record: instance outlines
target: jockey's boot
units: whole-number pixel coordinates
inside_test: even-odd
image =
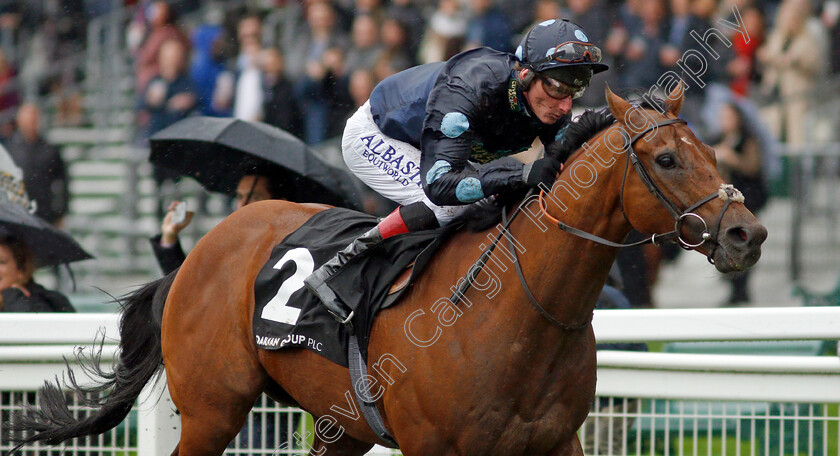
[[[353,332],[352,321],[355,312],[344,304],[326,282],[332,276],[351,259],[383,240],[395,235],[437,227],[437,220],[435,214],[422,201],[398,208],[379,222],[378,225],[359,237],[316,270],[311,273],[304,281],[308,289],[320,299],[328,310],[338,321],[347,326],[349,330]]]

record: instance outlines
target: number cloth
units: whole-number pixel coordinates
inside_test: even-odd
[[[359,235],[377,225],[376,217],[343,208],[334,208],[316,214],[274,248],[269,259],[258,274],[255,283],[255,309],[253,319],[255,342],[259,348],[273,350],[288,347],[309,349],[342,366],[348,366],[347,351],[349,336],[344,326],[337,322],[303,284],[303,279]],[[386,300],[390,286],[401,272],[415,261],[412,279],[421,271],[441,243],[454,231],[454,227],[446,227],[434,230],[402,234],[386,239],[369,251],[354,258],[328,282],[339,296],[355,313],[354,323],[362,355],[366,357],[368,336],[375,313],[393,303],[395,299]]]

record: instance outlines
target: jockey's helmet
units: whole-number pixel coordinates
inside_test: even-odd
[[[530,69],[538,76],[548,80],[550,85],[570,89],[580,95],[589,83],[593,74],[608,70],[608,65],[601,63],[601,50],[591,42],[583,30],[577,25],[565,19],[553,19],[538,24],[528,31],[515,51],[515,56],[525,67]]]

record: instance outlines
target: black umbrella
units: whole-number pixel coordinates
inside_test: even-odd
[[[93,258],[68,234],[36,216],[28,212],[24,206],[11,202],[7,199],[0,197],[0,235],[12,235],[20,239],[29,247],[33,254],[35,267],[51,266]]]
[[[198,180],[207,190],[234,195],[238,181],[243,175],[252,174],[266,175],[281,182],[285,198],[297,202],[317,202],[359,210],[361,206],[359,195],[348,172],[331,166],[320,159],[300,140],[284,130],[259,122],[250,122],[232,118],[190,117],[165,128],[150,138],[150,162]]]

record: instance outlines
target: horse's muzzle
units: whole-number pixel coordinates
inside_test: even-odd
[[[718,271],[723,272],[742,271],[754,265],[760,257],[762,244],[767,238],[768,231],[758,220],[747,223],[734,224],[721,228],[717,238],[718,247],[714,253],[714,263]]]

